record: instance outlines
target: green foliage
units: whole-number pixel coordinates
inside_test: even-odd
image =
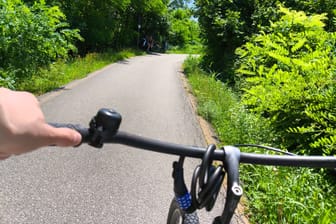
[[[192,44],[187,44],[183,46],[172,46],[168,45],[168,51],[165,51],[169,53],[180,54],[201,54],[203,50],[202,46],[199,42],[195,42]]]
[[[15,86],[15,79],[14,81],[15,74],[12,73],[14,72],[6,71],[0,68],[0,85],[1,87],[5,87],[13,89],[15,89],[14,84]]]
[[[52,62],[60,58],[66,58],[69,51],[76,52],[76,47],[71,43],[75,40],[81,39],[77,30],[70,30],[65,20],[64,14],[60,11],[58,7],[47,7],[44,1],[36,2],[29,8],[19,0],[0,0],[0,34],[0,84],[7,87],[14,87],[14,81],[29,77],[37,71],[40,67],[47,66]]]
[[[174,9],[183,9],[188,8],[188,4],[190,4],[191,0],[172,0],[170,1],[169,2],[169,8]]]
[[[189,44],[195,44],[193,45],[199,44],[199,27],[197,22],[191,18],[192,14],[190,13],[192,13],[190,9],[176,9],[172,11],[171,11],[169,15],[170,15],[170,20],[169,18],[170,23],[169,36],[169,43],[170,45],[183,47]]]
[[[41,69],[29,79],[22,80],[22,82],[18,83],[17,89],[31,92],[35,94],[42,94],[55,89],[61,88],[66,84],[74,80],[79,79],[85,77],[90,73],[97,70],[102,68],[107,65],[116,61],[122,60],[139,54],[140,52],[128,49],[117,52],[110,50],[104,53],[90,53],[83,57],[78,57],[69,59],[66,61],[62,60],[54,63],[47,69]]]
[[[243,165],[240,170],[241,183],[248,200],[246,210],[246,215],[251,223],[293,223],[330,224],[335,223],[336,217],[335,209],[336,203],[336,197],[335,193],[336,189],[335,181],[327,177],[316,170],[279,167]],[[214,77],[204,73],[197,65],[200,62],[198,58],[189,57],[184,64],[184,69],[192,86],[193,92],[197,97],[198,101],[198,107],[200,114],[209,120],[212,124],[217,132],[222,144],[225,145],[241,143],[269,144],[276,147],[275,140],[279,137],[277,132],[274,132],[267,120],[246,110],[235,93],[226,85],[218,81]],[[261,152],[260,150],[252,149],[245,149],[254,152]]]
[[[310,14],[324,14],[327,16],[327,20],[325,21],[326,25],[326,30],[329,31],[336,31],[336,27],[333,23],[332,20],[334,16],[335,18],[336,13],[335,8],[336,10],[336,1],[332,0],[285,0],[283,2],[285,6],[294,9],[298,11],[304,11]]]
[[[168,41],[170,45],[184,48],[185,45],[198,43],[198,37],[199,29],[196,21],[190,19],[191,15],[191,11],[187,6],[188,1],[184,0],[169,1],[165,0],[82,0],[72,1],[60,0],[46,0],[49,5],[55,5],[59,6],[66,16],[72,28],[79,29],[81,35],[85,41],[75,43],[81,55],[84,55],[89,52],[102,52],[107,48],[120,49],[131,47],[139,47],[141,43],[141,39],[147,37],[152,36],[155,42],[160,45]],[[33,4],[35,0],[25,0],[26,3]]]
[[[203,72],[199,67],[199,62],[200,64],[199,58],[191,56],[188,56],[186,60],[184,61],[183,66],[183,70],[185,75],[188,76],[192,74],[198,74]]]
[[[320,15],[308,16],[303,12],[291,11],[280,6],[279,11],[284,14],[279,21],[272,23],[266,32],[262,32],[252,37],[250,41],[236,51],[240,58],[237,62],[236,74],[240,77],[240,88],[244,90],[243,103],[257,113],[261,114],[270,119],[274,127],[283,137],[283,145],[292,149],[307,150],[303,153],[319,153],[336,154],[334,141],[335,135],[335,127],[333,116],[336,112],[336,108],[330,100],[334,98],[336,59],[334,55],[336,48],[336,35],[325,31],[323,20],[326,18],[324,14]]]
[[[176,44],[179,51],[198,53],[199,47],[198,33],[199,29],[196,21],[191,19],[191,11],[186,7],[186,1],[175,1],[171,7],[175,7],[170,16],[168,7],[171,2],[164,0],[80,0],[76,1],[54,0],[43,0],[39,1],[31,0],[0,0],[0,30],[2,34],[0,38],[0,85],[13,88],[21,83],[23,79],[29,78],[33,74],[38,74],[39,69],[46,67],[51,63],[61,58],[65,58],[76,55],[77,48],[81,57],[91,52],[104,52],[108,49],[120,50],[126,47],[136,47],[140,45],[141,37],[152,36],[157,44],[161,46],[171,39],[172,46]],[[179,11],[176,7],[180,5],[186,8]]]
[[[324,174],[319,173],[315,170],[304,168],[268,167],[247,165],[242,167],[241,177],[244,184],[245,192],[248,199],[248,213],[252,215],[248,219],[252,223],[270,223],[274,224],[283,223],[309,223],[313,224],[318,223],[329,224],[336,220],[336,214],[333,212],[335,204],[335,186],[332,181],[328,181]]]
[[[231,68],[233,63],[234,57],[233,57],[235,48],[241,45],[247,33],[245,33],[245,27],[250,25],[244,21],[243,17],[251,14],[246,14],[241,10],[250,9],[250,1],[239,1],[239,5],[234,1],[219,1],[198,0],[194,1],[197,7],[197,13],[198,19],[201,29],[201,36],[206,47],[202,62],[203,67],[211,70],[218,71],[219,75],[222,80],[230,80],[232,76]]]
[[[236,58],[234,54],[236,48],[245,43],[252,35],[257,33],[261,30],[270,25],[270,21],[274,21],[280,17],[279,12],[276,7],[281,1],[287,7],[298,10],[304,11],[310,15],[316,13],[320,14],[325,13],[328,20],[324,21],[327,23],[326,29],[329,31],[335,31],[336,27],[332,20],[335,17],[336,1],[332,0],[270,0],[266,1],[244,0],[224,0],[218,1],[200,0],[196,0],[198,20],[201,28],[201,33],[205,47],[205,53],[203,57],[202,64],[203,68],[216,72],[220,74],[219,78],[225,81],[234,82],[234,73],[232,70],[232,66]]]
[[[66,15],[72,28],[79,29],[85,41],[81,43],[77,43],[81,54],[94,51],[103,51],[108,48],[119,49],[127,47],[136,47],[139,38],[146,35],[151,35],[157,40],[166,35],[168,31],[167,17],[168,9],[166,0],[80,0],[76,1],[58,0],[46,0],[51,5],[58,5]],[[26,2],[33,2],[33,0],[26,0]]]
[[[245,107],[239,103],[239,99],[236,95],[227,85],[216,79],[215,75],[210,76],[198,68],[199,64],[199,58],[189,57],[184,64],[184,69],[192,86],[194,95],[198,98],[198,112],[205,118],[213,124],[217,132],[219,139],[226,144],[251,143],[260,143],[277,138],[275,134],[271,129],[268,122],[263,118],[254,114],[248,113]]]
[[[81,55],[91,51],[100,51],[107,47],[119,47],[119,39],[123,34],[123,28],[128,28],[128,24],[123,24],[127,22],[125,16],[127,9],[131,5],[131,0],[124,0],[120,1],[112,0],[88,1],[84,0],[75,1],[54,0],[50,0],[49,4],[58,4],[66,15],[72,27],[79,29],[81,34],[85,40],[85,42],[78,44]],[[129,37],[124,41],[127,42],[133,40],[135,35],[133,31],[129,33]],[[130,14],[128,19],[132,18]]]
[[[289,128],[289,132],[299,134],[309,135],[309,146],[316,151],[322,151],[323,154],[328,155],[336,155],[336,111],[335,106],[336,100],[335,96],[336,96],[335,88],[333,87],[321,94],[313,96],[315,103],[310,104],[305,108],[305,112],[306,116],[310,118],[313,122],[308,123],[303,126],[295,128]]]

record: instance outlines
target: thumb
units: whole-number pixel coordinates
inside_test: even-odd
[[[82,139],[80,133],[72,129],[68,128],[56,128],[49,125],[48,126],[48,127],[50,135],[49,134],[50,139],[50,143],[55,145],[64,147],[71,146],[75,146],[80,144]]]

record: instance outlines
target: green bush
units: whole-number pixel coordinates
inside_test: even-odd
[[[40,69],[37,73],[33,75],[28,79],[23,80],[15,87],[19,90],[23,90],[31,92],[38,95],[62,87],[71,81],[85,77],[90,73],[119,60],[123,60],[130,57],[141,54],[143,52],[136,51],[129,49],[125,49],[125,50],[117,52],[109,50],[104,53],[90,53],[83,57],[79,57],[69,58],[67,61],[61,60],[51,64],[48,68],[44,69]]]
[[[189,57],[184,64],[184,71],[187,73],[188,79],[192,86],[194,95],[198,98],[198,113],[213,124],[220,140],[226,144],[233,144],[256,143],[261,144],[267,142],[264,140],[271,141],[277,138],[266,119],[248,112],[244,106],[240,104],[240,99],[228,86],[228,85],[216,79],[215,75],[210,76],[197,67],[200,58]]]
[[[270,25],[270,21],[274,21],[280,17],[279,13],[276,6],[281,2],[287,7],[292,9],[304,11],[310,15],[316,13],[325,13],[328,18],[326,29],[329,31],[336,31],[336,24],[331,21],[336,15],[336,0],[269,0],[265,1],[247,0],[223,0],[219,1],[199,0],[195,0],[196,10],[201,30],[201,35],[204,41],[205,53],[202,62],[203,67],[220,73],[220,78],[224,81],[234,81],[233,76],[232,65],[235,59],[234,54],[235,49],[245,43],[252,35],[257,33],[264,27]]]
[[[197,22],[191,19],[192,13],[190,9],[175,9],[170,12],[170,16],[169,43],[170,45],[183,47],[189,44],[194,44],[199,42],[199,27]]]
[[[335,208],[336,204],[335,195],[336,186],[332,176],[329,180],[324,173],[315,170],[304,168],[295,168],[264,166],[242,165],[240,171],[241,182],[246,196],[248,200],[244,212],[251,223],[271,223],[277,224],[288,223],[335,224],[336,218]],[[188,58],[184,65],[188,70],[188,78],[192,86],[193,92],[197,97],[199,113],[210,121],[217,132],[222,144],[227,145],[241,143],[249,143],[264,144],[276,146],[274,140],[278,138],[277,133],[270,127],[269,122],[256,114],[251,113],[243,107],[236,93],[231,90],[228,86],[220,82],[208,74],[204,74],[196,65],[198,60],[197,58]],[[248,148],[243,151],[248,151],[266,153],[260,149]]]
[[[200,60],[198,57],[188,56],[186,60],[184,61],[183,66],[184,73],[188,76],[189,74],[198,73],[202,72],[203,71],[199,68],[199,64]]]
[[[36,73],[38,69],[49,64],[57,59],[67,57],[69,51],[75,52],[76,49],[72,42],[81,38],[80,37],[77,30],[73,30],[67,29],[68,25],[65,22],[65,17],[58,7],[47,7],[44,1],[35,2],[31,7],[26,6],[21,0],[0,0],[0,69],[0,81],[2,86],[10,87],[14,88],[14,81],[19,81],[24,78],[29,78],[32,74]]]
[[[243,90],[243,103],[253,111],[269,119],[275,128],[282,136],[282,144],[289,149],[301,150],[302,153],[336,155],[336,133],[335,120],[336,110],[334,102],[336,59],[335,55],[336,49],[336,34],[325,31],[323,22],[326,18],[325,14],[320,15],[308,16],[303,12],[291,11],[279,5],[279,10],[283,15],[280,20],[272,23],[270,27],[252,37],[250,42],[248,42],[236,51],[238,57],[236,74],[239,78],[239,88]]]

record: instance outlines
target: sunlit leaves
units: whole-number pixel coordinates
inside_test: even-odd
[[[169,42],[171,45],[175,45],[184,46],[187,44],[195,44],[199,39],[199,27],[197,22],[191,19],[192,13],[190,9],[176,9],[171,11],[169,15],[170,15],[169,19],[170,23],[169,36]]]
[[[58,59],[67,57],[69,50],[76,51],[76,47],[73,44],[74,40],[81,39],[77,30],[73,30],[67,29],[68,25],[65,21],[65,17],[58,7],[48,7],[43,1],[35,2],[30,8],[19,0],[0,1],[0,65],[1,84],[9,87],[13,87],[13,80],[18,80],[22,78],[27,78],[38,70],[40,67],[47,66],[52,62]]]
[[[336,154],[336,144],[334,140],[336,131],[334,115],[336,114],[335,100],[330,100],[335,98],[335,81],[336,61],[334,52],[336,51],[336,41],[335,34],[324,31],[325,15],[308,16],[302,12],[292,11],[280,6],[279,10],[283,15],[280,20],[273,22],[267,30],[256,35],[247,43],[236,51],[240,58],[237,62],[236,75],[241,77],[241,85],[245,92],[243,102],[252,110],[269,118],[280,133],[284,136],[282,144],[287,147],[294,149],[305,149],[304,153],[313,153]]]

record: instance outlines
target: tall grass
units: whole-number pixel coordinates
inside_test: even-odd
[[[203,51],[202,46],[200,43],[195,43],[193,44],[186,44],[186,45],[182,47],[178,46],[170,46],[167,51],[167,53],[184,54],[199,54]]]
[[[245,194],[248,200],[246,210],[246,214],[251,223],[308,223],[315,224],[319,223],[332,224],[336,224],[336,190],[335,181],[328,178],[321,171],[305,168],[293,168],[265,166],[241,165],[241,179]],[[251,113],[243,107],[240,103],[239,97],[226,85],[221,82],[216,80],[215,75],[207,74],[198,68],[198,59],[189,57],[184,64],[184,69],[194,93],[198,100],[198,112],[213,125],[222,144],[253,143],[270,145],[275,146],[273,140],[280,137],[274,132],[266,119]],[[245,149],[248,151],[260,152],[260,150],[250,149]]]
[[[111,63],[131,57],[142,53],[132,50],[124,50],[119,52],[108,51],[104,53],[90,53],[83,57],[79,57],[73,58],[65,62],[63,61],[56,62],[49,67],[50,68],[41,69],[39,73],[34,75],[28,79],[20,80],[16,85],[16,89],[28,91],[37,94],[41,94],[54,89],[59,88],[71,81],[82,78],[86,76],[90,73],[97,70],[102,68],[107,65]]]

